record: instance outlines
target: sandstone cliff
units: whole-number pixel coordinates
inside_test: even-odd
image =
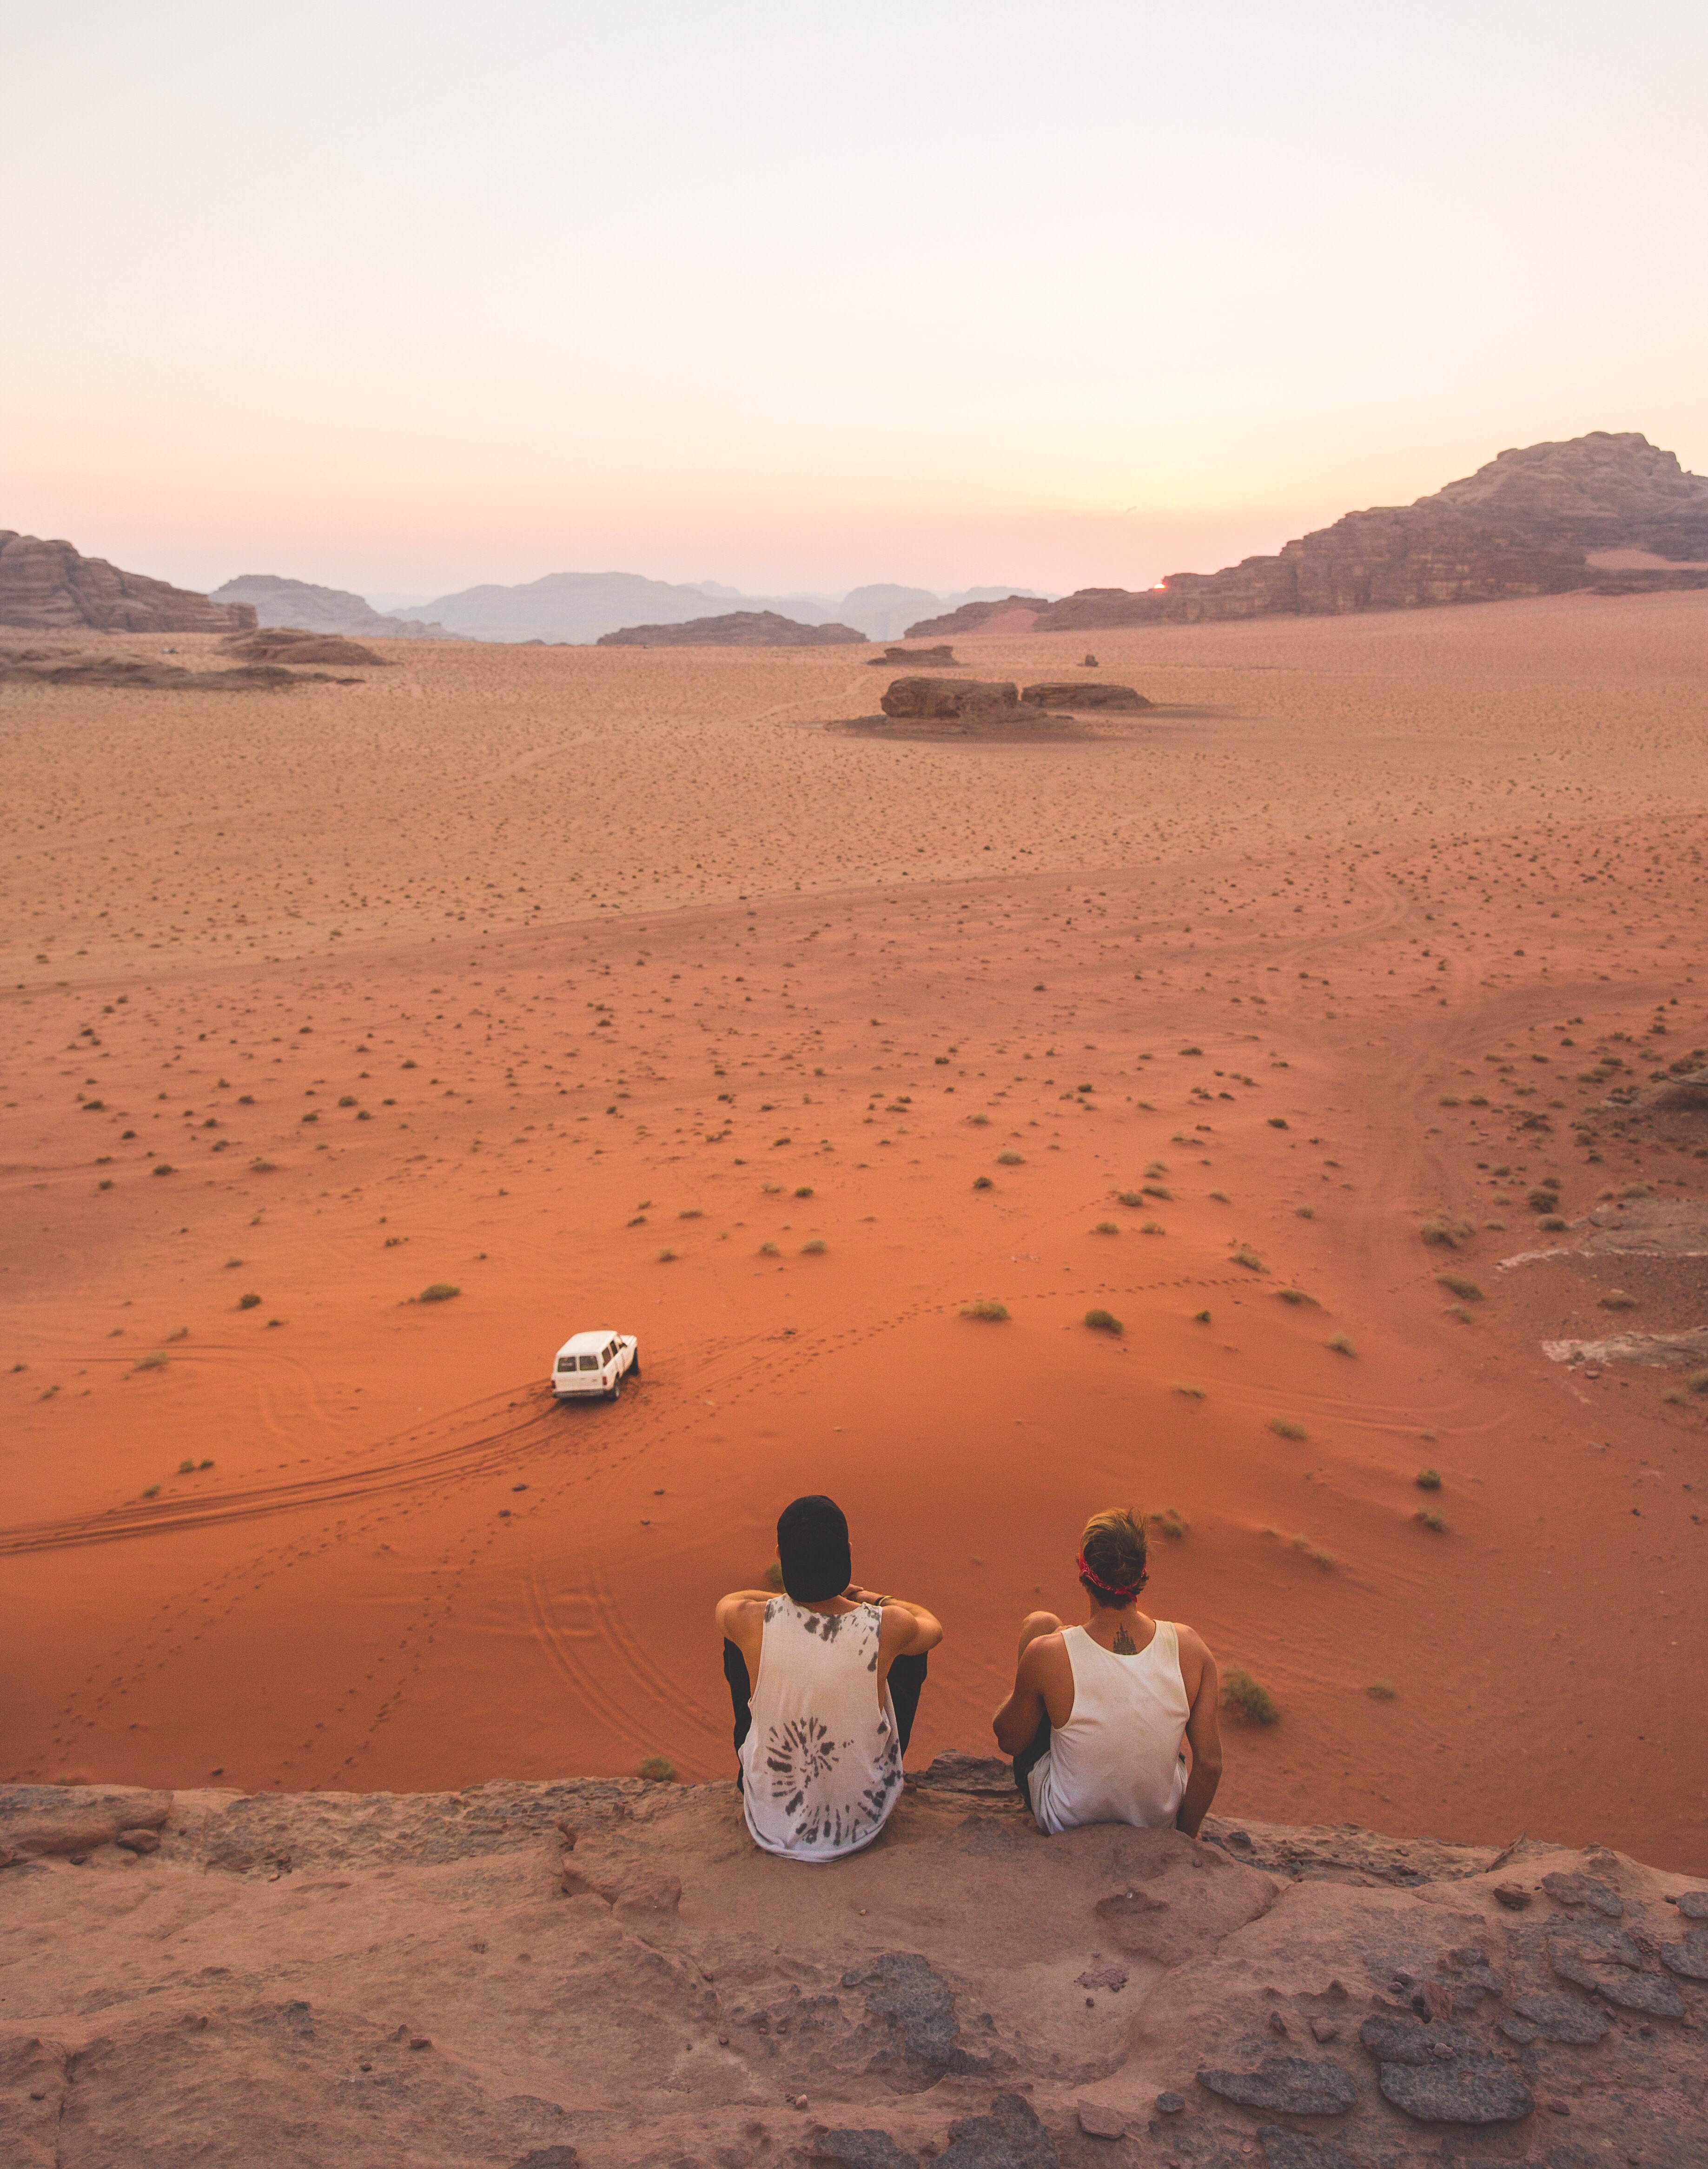
[[[0,530],[0,626],[43,632],[83,629],[131,632],[234,632],[256,625],[255,610],[241,603],[223,605],[159,580],[124,571],[99,558],[84,558],[68,541],[41,539]]]
[[[802,2169],[816,2161],[857,2169],[1408,2169],[1500,2161],[1544,2169],[1700,2169],[1708,2160],[1708,1888],[1615,1856],[1519,1841],[1504,1850],[1212,1820],[1206,1841],[1109,1825],[1041,1839],[1000,1766],[948,1755],[910,1784],[883,1836],[864,1854],[828,1868],[776,1862],[750,1845],[734,1788],[593,1780],[478,1786],[453,1795],[265,1794],[24,1787],[0,1792],[0,2157],[9,2169],[133,2169],[149,2162],[350,2169]]]
[[[594,644],[603,646],[670,646],[707,645],[741,647],[793,647],[866,643],[866,635],[847,626],[835,623],[807,625],[769,610],[739,611],[678,623],[637,626],[605,633]]]
[[[1408,506],[1350,512],[1332,526],[1287,543],[1278,555],[1255,557],[1214,574],[1175,573],[1148,592],[1095,588],[1069,595],[1039,614],[1039,631],[1246,618],[1276,614],[1332,614],[1541,595],[1609,584],[1622,591],[1708,583],[1697,569],[1600,574],[1587,563],[1588,552],[1628,548],[1675,562],[1708,556],[1708,480],[1684,472],[1674,455],[1653,448],[1641,434],[1595,432],[1580,439],[1506,451],[1476,473]]]

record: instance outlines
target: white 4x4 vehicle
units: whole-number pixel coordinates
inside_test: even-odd
[[[571,1337],[558,1351],[553,1364],[552,1391],[559,1400],[595,1395],[613,1400],[619,1397],[623,1376],[640,1377],[638,1339],[606,1330],[579,1333]]]

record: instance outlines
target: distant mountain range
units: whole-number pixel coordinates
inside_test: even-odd
[[[232,578],[211,594],[214,603],[251,605],[261,626],[325,634],[366,635],[386,638],[448,638],[456,637],[439,624],[380,613],[358,594],[279,576],[248,574]]]
[[[876,642],[894,638],[908,623],[926,613],[1009,594],[1009,585],[981,588],[942,595],[919,588],[883,584],[862,586],[839,598],[809,595],[756,596],[718,583],[670,584],[623,572],[554,573],[525,585],[479,585],[394,612],[400,618],[435,623],[453,635],[488,641],[591,643],[619,629],[672,625],[737,612],[770,612],[809,626],[841,622]]]

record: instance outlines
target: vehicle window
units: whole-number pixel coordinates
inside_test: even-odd
[[[573,1356],[559,1357],[557,1362],[556,1368],[559,1373],[568,1372],[575,1370],[575,1360]]]
[[[595,1372],[600,1367],[599,1360],[595,1355],[584,1354],[579,1358],[579,1369],[584,1372]]]
[[[615,1358],[617,1353],[617,1344],[614,1341],[606,1347],[605,1353],[605,1361],[608,1362]]]

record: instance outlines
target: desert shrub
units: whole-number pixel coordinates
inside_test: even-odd
[[[658,1262],[664,1263],[677,1261],[678,1254],[672,1249],[667,1247],[661,1250],[658,1255]]]
[[[257,1292],[247,1292],[239,1297],[238,1306],[240,1311],[247,1311],[259,1307],[263,1298]]]
[[[1182,1058],[1194,1058],[1202,1056],[1202,1049],[1195,1046],[1188,1046],[1178,1050]]]
[[[1611,1289],[1599,1298],[1599,1307],[1610,1311],[1625,1311],[1638,1307],[1638,1299],[1624,1290]]]
[[[1684,1383],[1691,1392],[1700,1394],[1708,1394],[1708,1368],[1688,1375]]]
[[[1548,1213],[1540,1218],[1537,1223],[1540,1230],[1551,1233],[1563,1231],[1567,1228],[1568,1223],[1566,1218],[1556,1213]]]
[[[1619,1194],[1621,1199],[1636,1200],[1647,1197],[1652,1195],[1651,1186],[1645,1183],[1636,1182],[1623,1186]]]
[[[1305,1429],[1291,1420],[1278,1416],[1271,1419],[1268,1428],[1274,1435],[1291,1442],[1305,1442],[1309,1435]]]
[[[195,1472],[195,1463],[193,1459],[184,1458],[180,1461],[177,1473],[181,1475]]]
[[[985,1113],[975,1113],[967,1118],[970,1125],[982,1127],[989,1125],[990,1118]]]
[[[1414,1480],[1417,1487],[1428,1490],[1438,1490],[1442,1486],[1442,1478],[1437,1471],[1432,1468],[1419,1471]]]
[[[663,1756],[654,1754],[644,1757],[638,1766],[638,1774],[643,1780],[652,1783],[665,1783],[674,1782],[677,1775],[675,1766]]]
[[[1171,1507],[1162,1513],[1152,1512],[1148,1517],[1149,1523],[1166,1539],[1177,1542],[1183,1539],[1188,1527],[1177,1510]]]
[[[141,1495],[145,1499],[151,1499],[158,1495],[161,1489],[160,1485],[157,1484],[144,1488]]]
[[[1208,1194],[1212,1201],[1225,1204],[1230,1202],[1227,1193],[1220,1190],[1215,1190]]]
[[[1145,1178],[1157,1178],[1166,1175],[1169,1171],[1167,1164],[1158,1159],[1153,1159],[1146,1164],[1144,1172]]]
[[[165,1367],[168,1360],[163,1352],[156,1351],[139,1358],[132,1367],[135,1371],[150,1371]]]
[[[1092,1232],[1102,1235],[1118,1235],[1120,1231],[1118,1225],[1112,1221],[1103,1221],[1095,1224]]]
[[[1010,1167],[1023,1164],[1023,1155],[1016,1151],[1010,1149],[998,1154],[996,1164]]]
[[[1470,1239],[1476,1233],[1470,1223],[1442,1217],[1433,1217],[1422,1223],[1419,1228],[1420,1238],[1427,1244],[1441,1247],[1455,1248],[1459,1243]]]
[[[1315,1220],[1314,1208],[1307,1205],[1300,1205],[1295,1208],[1295,1217],[1306,1220]]]
[[[1129,1190],[1118,1193],[1118,1202],[1125,1208],[1136,1210],[1143,1207],[1143,1196],[1140,1191]]]
[[[1230,1261],[1252,1271],[1261,1273],[1266,1271],[1260,1258],[1247,1248],[1241,1248],[1233,1253]]]
[[[972,1186],[975,1191],[988,1190],[994,1186],[991,1178],[982,1175],[975,1178]]]
[[[1206,1389],[1195,1385],[1177,1383],[1174,1388],[1176,1393],[1184,1397],[1201,1401],[1206,1399]]]
[[[1289,1127],[1287,1118],[1278,1116],[1268,1118],[1268,1126],[1278,1129],[1284,1130]]]
[[[685,1208],[679,1211],[678,1218],[683,1220],[694,1220],[704,1216],[702,1208]],[[810,1194],[810,1192],[802,1193],[796,1194]]]
[[[1084,1323],[1090,1329],[1118,1336],[1124,1332],[1123,1323],[1106,1308],[1091,1308],[1085,1314]]]
[[[355,1107],[358,1103],[355,1095],[346,1094],[339,1097],[337,1105],[342,1109]]]
[[[1011,1315],[1005,1304],[995,1299],[979,1298],[961,1307],[960,1314],[963,1318],[984,1322],[1007,1322]]]
[[[1269,1693],[1243,1669],[1235,1667],[1228,1671],[1222,1681],[1222,1700],[1248,1720],[1266,1726],[1277,1722],[1279,1713]]]
[[[1195,1314],[1193,1322],[1209,1324],[1212,1323],[1212,1314],[1207,1308]]]
[[[1172,1192],[1166,1185],[1157,1182],[1147,1182],[1142,1187],[1142,1196],[1162,1202],[1172,1202]]]
[[[1528,1193],[1527,1202],[1530,1209],[1540,1213],[1552,1212],[1558,1202],[1556,1192],[1551,1189],[1538,1187],[1533,1189]]]
[[[1457,1095],[1441,1095],[1438,1104],[1444,1108],[1457,1108],[1461,1103]]]
[[[826,1253],[828,1247],[827,1244],[823,1239],[813,1238],[802,1245],[802,1255],[819,1255]]]
[[[163,1162],[157,1162],[151,1170],[151,1174],[155,1176],[168,1176],[174,1173],[175,1170],[171,1164]]]
[[[211,1458],[203,1459],[198,1465],[199,1471],[204,1471],[212,1468],[216,1464]]]
[[[1278,1298],[1294,1307],[1309,1304],[1315,1307],[1315,1299],[1299,1288],[1290,1287],[1277,1290]]]
[[[1419,1508],[1413,1517],[1425,1529],[1436,1533],[1445,1533],[1447,1527],[1444,1516],[1438,1512]]]
[[[1449,1316],[1462,1323],[1470,1323],[1472,1314],[1465,1304],[1456,1303],[1444,1307],[1444,1315]]]
[[[777,1257],[780,1254],[779,1246],[773,1242],[762,1242],[759,1247],[758,1255],[767,1257]]]
[[[811,1186],[802,1186],[796,1188],[793,1194],[797,1199],[810,1199],[815,1192]]]
[[[461,1293],[459,1286],[444,1282],[434,1282],[422,1291],[418,1299],[420,1303],[438,1303],[451,1300]]]
[[[1357,1352],[1355,1347],[1348,1336],[1342,1334],[1333,1336],[1326,1345],[1329,1350],[1347,1357],[1355,1357]]]
[[[1464,1302],[1476,1302],[1483,1300],[1483,1294],[1478,1284],[1465,1276],[1449,1274],[1442,1274],[1436,1276],[1438,1283]]]
[[[1153,1219],[1150,1219],[1142,1223],[1140,1232],[1147,1235],[1160,1236],[1166,1235],[1166,1230],[1163,1225]]]
[[[1364,1691],[1371,1699],[1378,1701],[1390,1701],[1396,1698],[1396,1690],[1392,1682],[1384,1678],[1372,1682]]]

